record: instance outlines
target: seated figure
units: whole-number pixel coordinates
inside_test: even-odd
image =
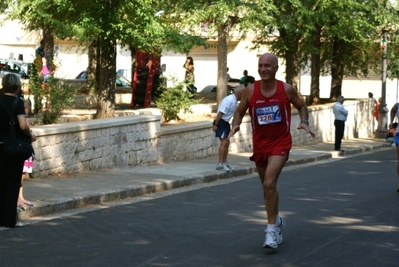
[[[396,123],[393,123],[391,128],[387,130],[386,137],[386,141],[389,143],[394,144],[395,142],[395,137],[398,125],[398,123],[394,122]]]

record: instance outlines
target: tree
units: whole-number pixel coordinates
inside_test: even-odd
[[[154,15],[163,2],[150,0],[115,0],[105,1],[97,0],[89,1],[67,0],[51,0],[47,1],[39,0],[30,1],[19,0],[12,17],[19,18],[26,22],[27,27],[31,29],[38,29],[44,26],[50,27],[58,38],[73,38],[82,45],[90,47],[90,51],[95,53],[90,58],[90,69],[95,69],[94,87],[97,95],[97,107],[96,118],[105,118],[114,116],[115,96],[116,54],[116,47],[118,43],[130,45],[136,49],[147,52],[164,49],[186,50],[195,43],[200,43],[201,39],[180,32],[180,29],[174,28],[160,17]]]
[[[373,0],[365,2],[358,0],[331,0],[319,1],[309,0],[305,1],[285,0],[275,0],[274,4],[281,9],[273,10],[275,19],[268,24],[262,21],[256,24],[257,44],[268,44],[277,55],[284,57],[287,66],[286,81],[295,85],[297,70],[311,60],[311,91],[310,100],[317,104],[320,100],[319,95],[319,75],[324,74],[331,74],[332,78],[330,99],[334,100],[341,92],[342,80],[345,75],[367,76],[369,68],[376,69],[381,53],[376,48],[375,42],[378,38],[379,30],[385,23],[383,17],[393,25],[398,25],[398,15],[390,9],[388,1]],[[270,34],[276,28],[280,34],[271,38]],[[289,61],[293,61],[298,67],[293,67]],[[265,25],[269,26],[269,31],[265,30]]]
[[[286,67],[286,72],[285,81],[299,90],[299,75],[301,67],[301,57],[299,48],[302,35],[303,27],[301,23],[297,18],[297,13],[304,12],[300,2],[282,1],[273,1],[273,6],[277,6],[280,8],[271,8],[270,5],[265,6],[260,10],[259,19],[254,20],[251,29],[255,36],[254,41],[253,48],[258,48],[261,46],[265,45],[269,47],[271,51],[279,57],[284,59]],[[268,16],[263,15],[263,13],[269,14]]]
[[[178,6],[175,5],[172,14],[179,14],[182,18],[181,24],[185,28],[187,32],[192,34],[200,31],[199,25],[206,22],[208,30],[206,36],[209,40],[213,40],[217,39],[217,55],[218,63],[217,86],[217,103],[220,103],[223,98],[227,95],[227,62],[228,46],[230,39],[239,40],[245,37],[248,31],[252,26],[252,22],[258,18],[260,10],[265,7],[270,8],[270,1],[266,0],[254,1],[226,0],[215,1],[205,0],[191,1],[187,0],[180,1]]]

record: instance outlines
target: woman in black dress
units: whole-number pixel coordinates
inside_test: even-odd
[[[27,123],[23,100],[17,97],[18,93],[21,89],[21,82],[18,76],[11,74],[7,74],[2,79],[2,95],[0,98],[0,227],[20,227],[25,225],[17,220],[17,206],[18,196],[21,184],[21,177],[24,163],[24,159],[14,158],[4,155],[4,143],[9,137],[10,126],[14,128],[15,135],[16,137],[32,139],[31,133]],[[13,114],[15,123],[14,125],[10,125],[10,113]],[[17,101],[14,112],[13,110],[14,102]]]

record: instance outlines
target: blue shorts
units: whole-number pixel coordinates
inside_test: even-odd
[[[44,74],[43,77],[43,83],[48,83],[50,79],[50,74]]]
[[[215,132],[215,137],[226,139],[228,136],[231,129],[230,126],[229,122],[223,121],[225,120],[220,119],[218,124],[217,129]]]

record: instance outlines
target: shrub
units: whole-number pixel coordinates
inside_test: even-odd
[[[34,97],[34,112],[36,117],[36,121],[43,124],[49,124],[56,123],[60,117],[62,110],[68,109],[72,107],[73,103],[73,95],[76,90],[72,87],[64,84],[58,79],[51,77],[49,83],[42,84],[37,74],[38,73],[33,72],[30,81],[30,89]],[[39,116],[39,111],[43,112],[41,118]]]
[[[41,122],[44,124],[52,124],[57,122],[61,115],[61,114],[59,111],[58,113],[54,111],[45,110],[44,112],[43,110]]]
[[[170,79],[173,85],[172,87],[167,87],[166,84],[161,84],[160,88],[161,93],[158,99],[155,100],[155,103],[158,108],[162,110],[163,121],[168,122],[172,120],[181,120],[178,115],[180,112],[187,113],[192,113],[190,106],[199,102],[193,99],[193,94],[186,90],[187,84],[183,82],[177,82],[177,79],[174,77]]]

